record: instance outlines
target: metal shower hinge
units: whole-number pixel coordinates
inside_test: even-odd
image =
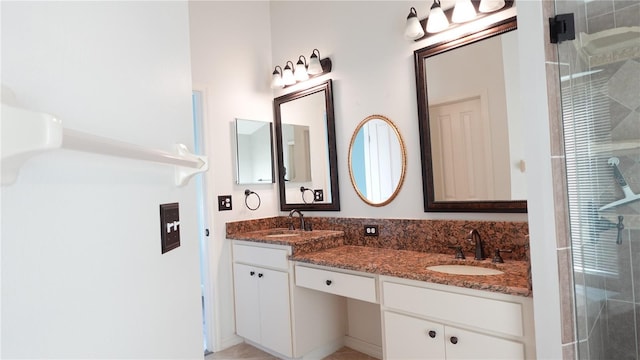
[[[567,14],[561,14],[557,15],[553,18],[549,18],[550,38],[550,42],[555,44],[567,40],[575,40],[575,32],[574,13],[569,13]]]

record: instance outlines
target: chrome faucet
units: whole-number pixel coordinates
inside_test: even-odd
[[[467,239],[468,241],[475,242],[475,255],[474,259],[477,260],[484,260],[485,258],[483,249],[483,245],[479,232],[475,229],[474,229],[469,232]]]
[[[296,213],[299,215],[300,219],[300,230],[304,231],[306,230],[305,227],[304,217],[302,213],[298,210],[296,209],[294,209],[290,211],[289,216],[289,230],[295,230],[295,228],[293,224],[293,214]]]

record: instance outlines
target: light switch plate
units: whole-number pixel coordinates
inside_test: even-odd
[[[162,254],[163,254],[180,246],[180,230],[179,207],[179,203],[160,204],[160,216],[161,238],[161,244]]]
[[[232,199],[231,195],[220,195],[222,196],[218,196],[218,209],[219,211],[223,211],[232,210]]]

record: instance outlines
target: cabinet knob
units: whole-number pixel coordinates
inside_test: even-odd
[[[436,331],[432,330],[431,329],[428,333],[429,337],[431,338],[435,338],[436,336]]]
[[[250,271],[250,276],[254,276],[255,275],[255,271]]]
[[[331,280],[326,280],[326,285],[329,286],[333,283],[332,282]]]
[[[450,339],[450,342],[453,344],[457,344],[458,342],[458,338],[454,336],[453,335]]]
[[[260,278],[262,278],[264,276],[263,273],[259,273],[258,276]]]

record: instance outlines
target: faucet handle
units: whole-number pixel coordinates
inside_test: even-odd
[[[496,249],[494,255],[493,260],[492,258],[492,263],[504,263],[504,261],[500,254],[502,252],[506,252],[510,253],[513,251],[511,250],[506,250]]]
[[[455,259],[465,259],[465,256],[463,252],[462,251],[462,247],[458,245],[459,246],[450,246],[448,247],[456,250],[455,256]]]

